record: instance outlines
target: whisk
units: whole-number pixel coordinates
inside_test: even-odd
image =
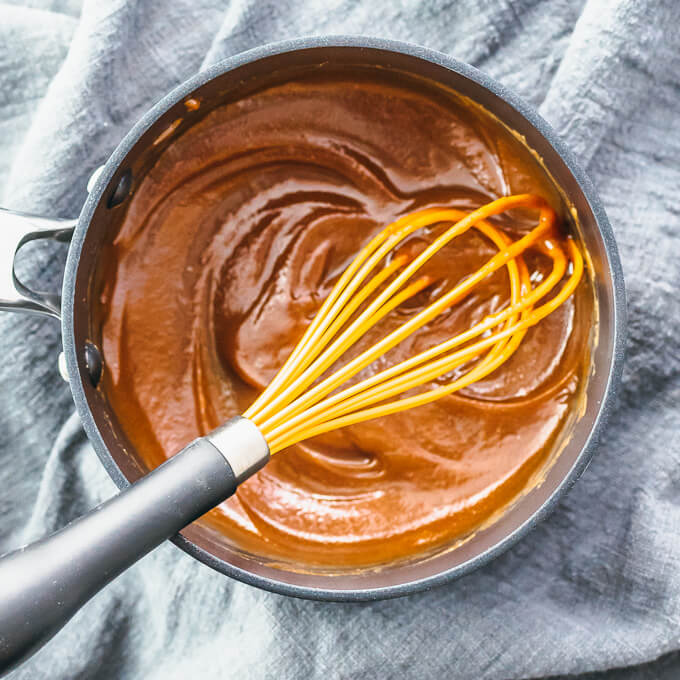
[[[519,347],[528,330],[560,306],[574,292],[583,274],[583,258],[574,240],[557,233],[555,212],[543,198],[529,193],[500,198],[470,212],[449,208],[431,208],[405,215],[373,237],[342,274],[283,367],[246,412],[193,443],[125,491],[56,534],[0,559],[0,670],[8,670],[42,645],[98,590],[151,549],[233,494],[238,485],[266,464],[271,456],[301,441],[340,428],[423,405],[467,387],[502,367]],[[394,310],[434,283],[432,278],[418,272],[443,247],[470,229],[477,229],[498,251],[482,266],[344,365],[341,359],[356,342]],[[448,309],[465,299],[481,281],[503,267],[508,271],[509,303],[459,334],[359,381],[351,381],[365,368]],[[515,240],[489,219],[507,211],[520,208],[538,212],[538,222],[532,230]],[[398,246],[413,233],[428,226],[449,225],[414,258],[398,250]],[[552,267],[547,275],[533,278],[523,256],[532,249],[548,257]],[[440,383],[449,374],[455,375],[448,382]]]

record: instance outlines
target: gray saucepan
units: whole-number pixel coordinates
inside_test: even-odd
[[[590,272],[595,290],[597,325],[584,413],[574,424],[569,439],[542,482],[519,499],[504,515],[457,547],[420,560],[356,572],[302,571],[263,561],[236,548],[225,538],[198,519],[170,539],[193,557],[232,578],[282,594],[322,600],[349,601],[373,600],[408,594],[440,585],[483,565],[511,546],[547,515],[587,466],[612,405],[621,374],[625,336],[625,298],[623,277],[612,230],[594,186],[555,132],[532,108],[493,79],[452,57],[410,44],[363,37],[328,37],[299,39],[261,47],[222,62],[196,75],[163,98],[135,125],[91,180],[89,195],[77,221],[63,221],[7,212],[0,213],[0,227],[15,237],[16,247],[0,256],[5,285],[0,288],[0,308],[48,315],[61,319],[65,366],[76,407],[92,445],[111,477],[122,490],[143,477],[147,472],[97,385],[102,371],[99,331],[91,316],[101,245],[111,238],[125,211],[127,199],[142,176],[168,144],[212,108],[299,71],[360,65],[391,69],[437,83],[475,101],[524,138],[540,158],[573,207],[580,237],[590,257]],[[14,272],[14,255],[27,241],[46,238],[71,240],[61,294],[36,293],[21,283]],[[190,96],[201,100],[201,108],[192,111],[183,104]],[[115,546],[124,550],[124,537]]]

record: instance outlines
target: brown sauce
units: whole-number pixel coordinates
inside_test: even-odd
[[[433,206],[474,207],[501,195],[529,191],[543,195],[562,214],[559,198],[535,159],[505,128],[454,97],[422,88],[397,77],[345,75],[309,78],[272,87],[215,110],[172,143],[136,188],[120,230],[106,254],[111,273],[101,294],[105,372],[103,388],[127,436],[147,465],[153,468],[195,438],[246,409],[289,354],[343,268],[375,231],[407,212]],[[360,567],[421,555],[462,538],[516,498],[543,471],[571,418],[584,380],[593,296],[584,280],[573,298],[529,333],[515,356],[504,367],[470,388],[429,405],[319,437],[281,453],[206,519],[238,546],[260,557],[309,565]],[[507,275],[502,270],[488,279],[462,304],[436,320],[364,372],[363,376],[450,336],[508,301]],[[382,334],[403,323],[404,315],[462,279],[496,251],[483,237],[471,231],[442,250],[426,269],[439,283],[389,315],[378,330]],[[526,215],[511,215],[498,221],[514,237],[533,225]],[[431,234],[415,234],[404,247],[418,249]],[[527,262],[539,273],[548,265],[537,256]]]

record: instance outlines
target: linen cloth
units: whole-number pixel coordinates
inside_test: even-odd
[[[319,678],[456,678],[473,680],[560,677],[639,679],[680,677],[680,254],[680,4],[672,0],[458,0],[222,0],[84,0],[21,0],[0,4],[0,205],[49,215],[76,216],[85,198],[87,177],[105,159],[136,119],[166,92],[206,65],[263,43],[302,35],[357,32],[407,40],[452,54],[490,73],[538,108],[574,150],[598,187],[616,234],[626,275],[629,315],[628,358],[618,408],[589,469],[548,520],[498,560],[457,582],[408,598],[365,604],[318,603],[277,596],[230,580],[191,559],[171,544],[163,545],[94,598],[51,643],[11,676],[27,679]],[[51,532],[113,494],[114,488],[83,434],[67,386],[56,373],[61,334],[55,320],[0,313],[0,553]],[[36,245],[22,270],[47,286],[58,286],[64,251]]]

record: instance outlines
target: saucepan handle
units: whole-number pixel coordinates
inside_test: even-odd
[[[17,252],[28,242],[39,239],[50,239],[61,242],[70,242],[76,220],[51,219],[0,208],[0,310],[29,312],[59,318],[61,310],[61,297],[58,292],[36,291],[23,283],[17,275],[14,266]]]
[[[269,454],[266,442],[251,421],[236,417],[210,435],[198,439],[162,465],[116,496],[54,534],[0,558],[0,675],[6,673],[40,648],[101,588],[158,545],[234,493],[238,484],[267,462]]]

